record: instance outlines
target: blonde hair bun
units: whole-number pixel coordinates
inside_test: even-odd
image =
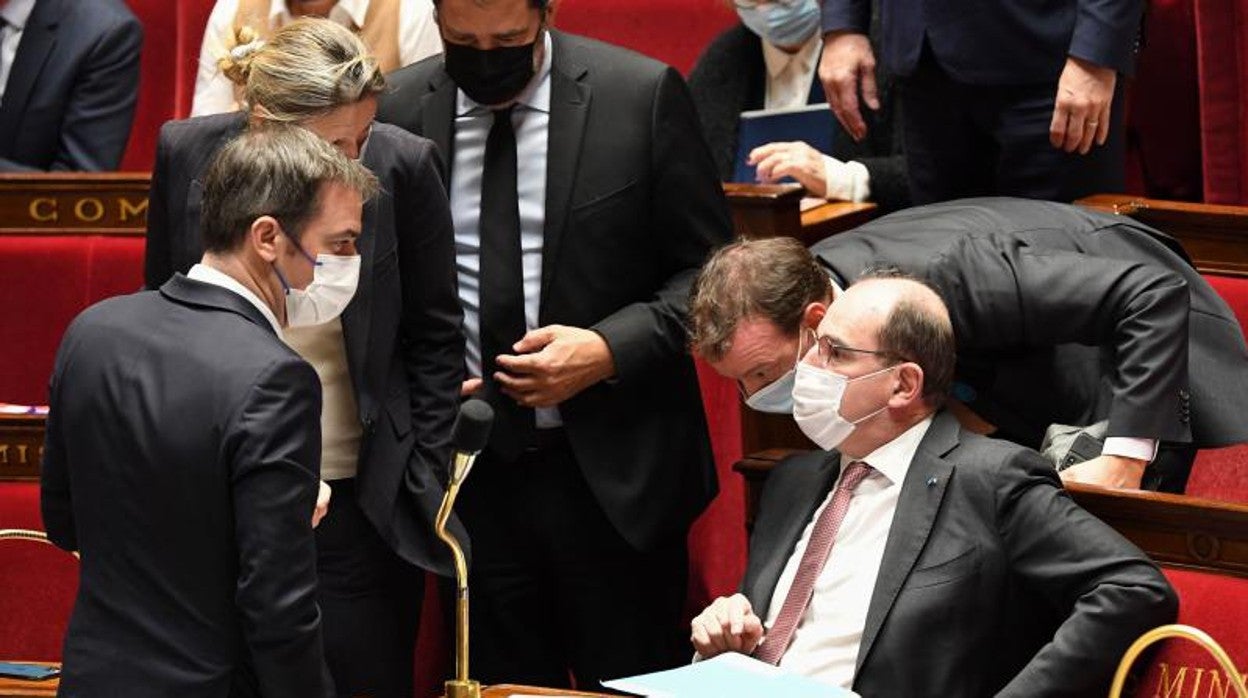
[[[235,30],[232,43],[232,48],[218,60],[218,66],[224,75],[234,84],[245,87],[250,76],[252,59],[265,44],[256,30],[249,26],[242,26]]]

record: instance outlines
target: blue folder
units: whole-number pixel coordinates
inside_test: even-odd
[[[746,164],[750,151],[759,146],[776,141],[803,141],[822,153],[831,154],[834,136],[840,127],[833,113],[825,102],[792,109],[778,110],[757,110],[741,112],[739,123],[738,145],[732,182],[752,183],[756,181],[755,167]],[[787,178],[783,181],[793,181]]]

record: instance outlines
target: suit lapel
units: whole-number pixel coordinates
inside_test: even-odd
[[[26,111],[32,89],[38,81],[42,70],[56,43],[56,33],[64,7],[62,0],[42,0],[35,5],[23,31],[0,106],[0,153],[10,153],[18,134],[21,117]]]
[[[957,445],[958,424],[952,416],[942,412],[937,415],[915,454],[905,477],[863,629],[855,675],[861,670],[901,588],[911,572],[929,537],[954,468],[943,456]]]
[[[786,509],[785,513],[774,518],[777,523],[775,530],[763,530],[764,522],[759,521],[750,546],[750,567],[745,575],[743,591],[750,600],[756,614],[765,619],[777,583],[797,543],[816,510],[827,496],[840,471],[840,457],[838,453],[812,452],[807,458],[820,458],[818,462],[808,463],[804,460],[788,463],[783,490],[768,494],[768,502],[783,502]]]
[[[457,92],[457,88],[446,72],[442,70],[430,79],[429,92],[421,97],[420,123],[417,132],[434,142],[442,156],[443,178],[444,184],[449,191],[451,182],[450,171],[454,158],[453,143],[453,132]]]
[[[357,241],[357,249],[361,259],[361,267],[356,293],[342,315],[342,325],[348,366],[358,403],[357,407],[362,417],[371,416],[375,407],[371,403],[372,396],[367,388],[365,366],[369,353],[369,342],[371,325],[377,229],[378,208],[376,198],[364,205],[362,216],[362,233]],[[384,172],[367,153],[363,163],[373,172]]]
[[[575,52],[575,48],[568,43],[559,32],[552,31],[551,101],[548,136],[546,191],[542,275],[540,299],[550,298],[549,290],[557,263],[559,250],[565,230],[585,131],[591,96],[590,86],[582,81],[588,71]]]

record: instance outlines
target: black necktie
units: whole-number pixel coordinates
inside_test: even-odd
[[[510,398],[502,394],[493,378],[496,354],[513,354],[512,345],[526,333],[517,188],[517,150],[510,109],[494,111],[494,121],[487,139],[484,158],[480,216],[480,249],[481,303],[480,334],[485,396],[497,413],[489,444],[504,459],[513,460],[522,449],[535,443],[534,410],[519,406]]]

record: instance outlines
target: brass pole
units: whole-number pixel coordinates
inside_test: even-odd
[[[1135,660],[1148,646],[1160,640],[1170,638],[1181,638],[1190,640],[1201,646],[1212,655],[1228,678],[1228,683],[1233,687],[1238,698],[1248,698],[1248,688],[1226,651],[1213,638],[1203,631],[1190,625],[1172,624],[1157,627],[1143,634],[1129,647],[1119,664],[1109,694],[1109,698],[1119,698],[1128,672]]]

